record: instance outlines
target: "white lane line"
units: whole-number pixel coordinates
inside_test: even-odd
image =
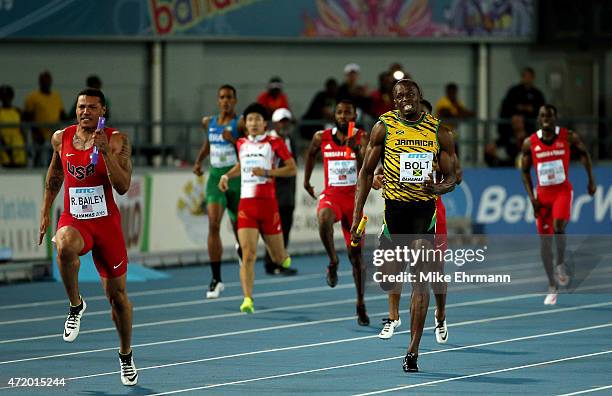
[[[357,396],[366,396],[379,394],[414,388],[424,386],[426,386],[472,378],[505,372],[513,371],[528,368],[558,363],[580,359],[603,355],[612,353],[612,350],[606,350],[604,351],[568,357],[546,361],[535,363],[501,369],[461,376],[439,380],[430,381],[426,382],[403,386],[354,395]]]
[[[165,392],[149,395],[150,396],[166,395],[220,387],[281,378],[326,371],[371,364],[394,360],[402,359],[405,355],[396,356],[359,362],[321,368],[281,374],[222,383]],[[592,330],[607,327],[611,327],[612,323],[605,324],[573,329],[548,333],[537,334],[533,335],[469,345],[420,353],[421,355],[450,352],[483,347],[488,346],[528,340],[559,335]],[[465,378],[469,378],[470,376],[462,376],[439,381],[455,380]],[[604,352],[587,355],[590,356],[612,352],[612,350]],[[416,384],[410,386],[420,386],[432,383]],[[471,376],[485,375],[486,374],[480,373]],[[586,354],[581,357],[587,357]],[[434,383],[437,381],[430,381]],[[403,389],[403,387],[397,389]],[[566,359],[571,360],[571,358]]]
[[[322,324],[338,322],[346,320],[355,320],[354,316],[335,318],[306,322],[296,323],[243,330],[177,339],[173,339],[133,345],[132,348],[146,347],[218,338],[230,336],[302,327]],[[550,314],[591,308],[612,305],[612,302],[607,302],[566,308],[550,309],[539,311],[474,320],[448,325],[454,327],[464,325],[481,323],[525,317]],[[94,353],[115,350],[117,346],[113,347],[82,351],[18,359],[6,361],[1,361],[0,365],[49,359],[61,357]],[[517,300],[532,297],[535,295],[525,295],[523,296],[516,296],[483,300],[478,300],[447,305],[447,308],[454,308],[464,306],[471,306],[487,304],[503,301]],[[398,334],[408,333],[409,329],[404,331],[396,332]],[[372,315],[386,315],[386,311]],[[377,335],[365,336],[371,338],[377,337]],[[401,313],[407,312],[407,310],[402,310]],[[344,300],[352,302],[354,300]]]
[[[203,296],[207,286],[203,283],[201,285],[160,289],[146,291],[132,292],[128,292],[129,298],[136,297],[165,294],[169,294],[196,291],[201,291]],[[313,279],[324,279],[324,272],[318,274],[300,275],[269,279],[255,280],[254,285],[272,284],[285,283]],[[62,299],[18,304],[0,306],[0,310],[14,309],[33,308],[58,304],[67,305],[67,298]],[[103,295],[88,296],[87,301],[107,300],[107,297]],[[224,287],[236,287],[240,286],[240,281],[224,283]],[[352,271],[339,271],[338,275],[347,275],[352,274]]]
[[[596,392],[608,389],[612,389],[612,385],[606,385],[608,386],[603,386],[574,392],[570,393],[560,394],[556,396],[571,396],[589,393]]]

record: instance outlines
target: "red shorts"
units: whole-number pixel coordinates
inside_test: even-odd
[[[447,240],[447,231],[446,214],[446,210],[441,197],[438,197],[436,201],[436,213],[435,236],[435,241],[436,247],[443,251],[447,249],[448,245]]]
[[[255,228],[265,235],[272,235],[282,233],[282,228],[276,198],[244,198],[239,201],[237,221],[237,228]]]
[[[350,248],[351,239],[351,235],[350,231],[352,226],[355,196],[347,194],[331,194],[324,192],[319,195],[319,201],[317,209],[317,213],[324,208],[329,208],[334,212],[335,218],[334,222],[340,221],[344,238],[345,240],[346,246]],[[363,244],[365,239],[363,237],[360,242]]]
[[[562,188],[556,188],[552,189],[548,188],[544,189],[537,189],[537,198],[541,205],[536,221],[538,232],[540,234],[554,234],[553,223],[553,219],[559,219],[569,221],[571,214],[571,208],[573,196],[573,191],[572,187],[564,187]]]
[[[58,230],[66,226],[74,227],[80,234],[84,242],[84,246],[82,250],[79,254],[81,256],[87,253],[91,250],[94,263],[100,276],[106,278],[114,278],[122,276],[127,272],[128,258],[121,225],[121,219],[119,215],[114,215],[88,220],[79,220],[72,217],[69,212],[64,211],[60,217],[57,228]]]

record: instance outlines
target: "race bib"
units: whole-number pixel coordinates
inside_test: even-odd
[[[107,216],[108,214],[103,185],[93,187],[69,187],[70,214],[76,219],[92,219]]]
[[[539,163],[537,165],[537,169],[539,184],[542,186],[548,186],[560,184],[565,181],[565,171],[562,159],[550,161]]]
[[[357,177],[356,160],[330,160],[328,163],[328,182],[330,186],[349,186],[356,185],[357,181]]]
[[[230,145],[223,145],[211,144],[210,149],[210,160],[211,166],[216,168],[232,166],[237,162],[236,153],[234,147]]]
[[[269,169],[269,166],[267,162],[265,157],[258,157],[249,157],[242,159],[241,164],[241,180],[244,185],[248,185],[263,184],[267,182],[268,178],[261,176],[256,176],[252,174],[253,168],[259,167],[265,169]]]
[[[432,172],[433,166],[433,153],[400,153],[400,182],[405,183],[422,183],[429,178],[429,174],[434,173]]]

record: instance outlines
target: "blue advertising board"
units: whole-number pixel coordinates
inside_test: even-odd
[[[483,233],[504,234],[524,234],[535,233],[536,229],[532,206],[523,187],[520,170],[515,169],[496,169],[464,169],[464,182],[452,192],[443,196],[443,200],[447,209],[447,217],[469,217],[477,229],[482,229]],[[595,167],[593,171],[597,185],[597,192],[591,197],[587,192],[587,178],[585,168],[578,166],[571,166],[569,175],[574,191],[570,222],[567,228],[568,234],[612,234],[612,167]]]

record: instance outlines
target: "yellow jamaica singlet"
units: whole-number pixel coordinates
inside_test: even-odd
[[[433,170],[437,168],[438,157],[440,148],[437,137],[440,120],[429,114],[423,113],[417,121],[409,122],[399,118],[397,110],[388,112],[379,117],[386,127],[386,132],[383,156],[383,166],[384,174],[383,195],[385,199],[408,202],[436,200],[437,196],[423,192],[423,184],[429,174],[434,174]]]

